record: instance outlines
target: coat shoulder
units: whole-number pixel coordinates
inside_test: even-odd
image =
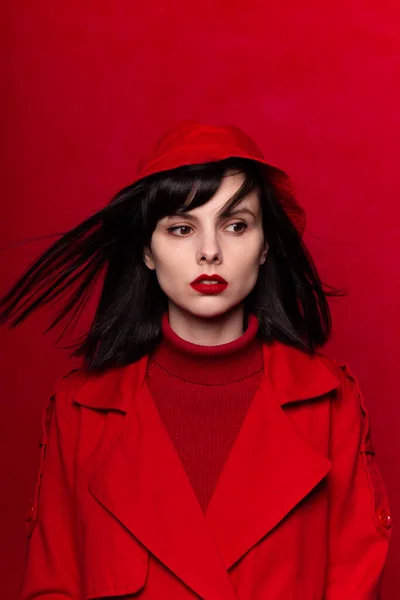
[[[54,386],[54,390],[52,398],[56,401],[57,410],[63,412],[65,410],[69,411],[73,404],[72,400],[75,392],[83,386],[88,379],[88,375],[83,368],[75,368],[60,377]]]
[[[341,397],[348,396],[359,396],[360,392],[359,381],[350,368],[348,363],[329,357],[322,353],[318,353],[318,357],[323,363],[340,382],[339,388]]]
[[[320,351],[317,351],[317,356],[326,367],[336,376],[342,380],[345,375],[347,365],[346,363],[333,358]]]
[[[88,375],[82,367],[80,368],[76,368],[61,376],[56,384],[55,388],[55,392],[61,392],[66,393],[72,392],[77,389],[87,381]]]

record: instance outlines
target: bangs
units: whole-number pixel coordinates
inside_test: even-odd
[[[231,170],[237,173],[242,172],[245,178],[242,185],[223,207],[219,216],[226,216],[242,200],[255,189],[259,189],[259,181],[260,173],[257,165],[253,161],[244,159],[226,159],[226,160],[198,165],[183,166],[174,170],[158,174],[148,178],[150,192],[144,201],[145,205],[142,208],[143,224],[147,239],[150,238],[159,220],[167,216],[183,214],[203,205],[213,197],[220,187],[227,170]]]

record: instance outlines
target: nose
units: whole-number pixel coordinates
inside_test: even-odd
[[[213,233],[202,239],[197,251],[197,260],[199,264],[220,264],[222,258],[222,254],[220,246],[216,237]]]

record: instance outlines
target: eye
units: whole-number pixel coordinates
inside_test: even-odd
[[[191,227],[186,225],[184,226],[176,226],[168,228],[167,231],[173,235],[177,236],[178,237],[182,237],[187,236],[188,233],[187,230],[191,230]],[[182,230],[186,230],[186,233],[182,233]],[[181,233],[177,233],[180,229]]]
[[[248,224],[244,222],[236,222],[231,224],[227,226],[236,228],[239,227],[239,231],[236,229],[232,232],[238,235],[243,234],[246,229],[248,226]]]

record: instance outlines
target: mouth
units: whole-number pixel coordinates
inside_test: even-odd
[[[227,283],[225,279],[218,275],[210,275],[202,274],[194,280],[192,281],[190,285],[199,284],[204,284],[208,285],[217,284],[222,284],[227,285]]]
[[[208,295],[212,295],[220,293],[224,291],[228,287],[228,283],[221,277],[217,275],[201,275],[190,284],[193,289],[199,293]]]

